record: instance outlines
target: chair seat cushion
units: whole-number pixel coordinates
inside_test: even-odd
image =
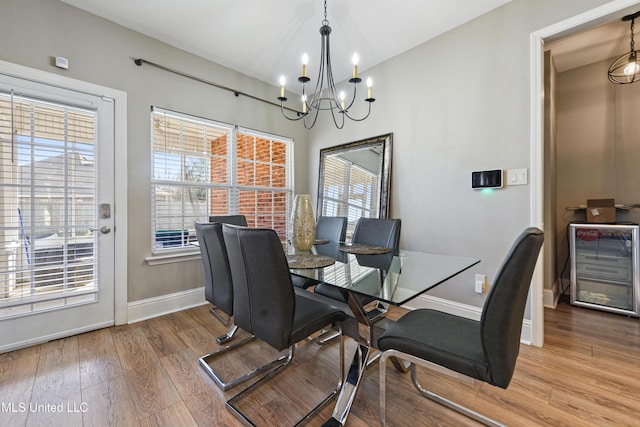
[[[480,323],[474,320],[465,318],[434,310],[424,309],[419,309],[407,313],[383,333],[378,340],[378,348],[383,351],[389,349],[393,349],[406,353],[477,379],[491,383],[489,370],[481,340]]]
[[[293,285],[299,288],[306,289],[319,283],[315,280],[295,275],[292,274],[291,277]]]
[[[294,321],[291,336],[291,344],[301,341],[326,326],[336,322],[344,320],[346,316],[344,312],[338,308],[318,301],[296,295]]]

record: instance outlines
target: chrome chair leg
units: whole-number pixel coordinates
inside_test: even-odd
[[[340,334],[339,332],[332,329],[325,329],[317,336],[315,340],[318,345],[323,345],[339,336]]]
[[[370,324],[372,324],[382,319],[386,314],[389,308],[389,304],[378,301],[376,301],[376,306],[370,310],[366,312],[366,315]],[[320,335],[316,339],[316,343],[319,345],[323,345],[332,340],[336,338],[338,334],[335,330],[329,329],[327,330],[323,330]],[[368,366],[375,361],[377,358],[370,363],[368,363]]]
[[[216,306],[212,306],[209,311],[225,326],[229,326],[231,321],[231,316],[225,314],[224,316],[219,313],[218,310],[219,310]]]
[[[225,334],[220,336],[216,338],[216,342],[219,344],[223,344],[233,339],[234,336],[238,329],[237,325],[233,324],[231,327]]]
[[[249,426],[256,426],[236,405],[235,401],[246,393],[258,387],[285,369],[290,363],[294,354],[295,344],[289,348],[287,355],[281,357],[265,366],[270,368],[260,371],[263,372],[270,370],[267,374],[257,381],[244,389],[226,402],[226,405],[243,424]],[[317,405],[297,422],[294,426],[298,426],[304,424],[312,416],[323,408],[338,395],[345,380],[344,357],[344,341],[340,327],[339,329],[339,336],[340,342],[339,346],[340,360],[340,375],[338,383],[335,389]]]
[[[199,358],[199,363],[201,366],[220,388],[225,391],[258,375],[263,371],[256,370],[231,380],[224,380],[210,365],[211,361],[224,354],[254,340],[255,336],[252,335],[236,343],[227,346]]]
[[[506,427],[505,425],[488,417],[430,391],[421,386],[417,380],[416,365],[427,367],[440,367],[438,365],[405,353],[395,350],[387,350],[382,353],[379,366],[380,378],[380,417],[383,425],[386,426],[386,361],[389,357],[405,360],[411,363],[411,378],[414,385],[419,392],[425,397],[479,422],[486,426],[497,427]]]
[[[376,306],[372,309],[367,312],[367,316],[372,324],[373,323],[381,319],[385,316],[388,311],[389,307],[389,303],[385,303],[380,301],[376,301]]]

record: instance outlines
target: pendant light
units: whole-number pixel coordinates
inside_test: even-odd
[[[629,84],[640,80],[640,63],[638,60],[638,52],[635,48],[634,43],[634,19],[640,16],[640,11],[633,14],[622,17],[622,21],[631,21],[630,30],[630,52],[622,55],[613,62],[608,71],[608,77],[611,82],[617,84]]]

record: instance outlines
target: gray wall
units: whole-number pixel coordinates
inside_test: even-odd
[[[169,73],[147,65],[137,67],[131,59],[139,57],[260,97],[272,100],[277,96],[277,89],[241,74],[182,51],[55,0],[3,0],[0,18],[0,59],[18,64],[125,91],[128,95],[128,224],[128,301],[134,301],[202,286],[202,268],[200,260],[149,267],[145,260],[151,253],[150,190],[150,106],[155,105],[169,109],[294,138],[296,192],[308,192],[307,160],[307,132],[300,125],[283,120],[279,109]],[[66,72],[53,66],[51,57],[62,56],[69,59],[69,68]]]
[[[363,79],[370,74],[374,79],[374,95],[376,99],[371,117],[361,125],[349,123],[340,132],[328,126],[311,130],[311,188],[315,188],[318,148],[390,132],[394,132],[394,146],[390,217],[402,218],[401,248],[480,257],[481,263],[430,292],[430,295],[480,307],[486,296],[474,293],[474,273],[485,274],[491,284],[506,253],[517,235],[530,224],[530,185],[509,187],[489,193],[470,190],[470,175],[472,170],[530,168],[530,33],[608,2],[600,0],[516,0],[398,56],[362,74]]]
[[[197,261],[150,268],[143,259],[150,253],[149,146],[149,105],[156,105],[295,138],[296,191],[316,193],[319,149],[393,131],[394,139],[391,216],[403,219],[402,248],[481,257],[482,263],[431,294],[480,307],[485,297],[473,293],[473,273],[486,274],[490,282],[517,233],[530,224],[530,186],[509,187],[488,194],[469,190],[470,172],[481,169],[530,167],[530,118],[529,33],[603,4],[606,0],[517,0],[375,67],[361,76],[373,75],[376,101],[370,119],[360,123],[349,123],[339,132],[329,120],[321,120],[309,134],[299,125],[283,121],[278,110],[148,67],[136,67],[131,58],[140,56],[271,100],[277,89],[53,0],[4,0],[0,23],[0,59],[119,89],[128,92],[129,194],[129,301],[133,301],[195,287],[202,281]],[[69,58],[71,67],[65,73],[52,66],[50,57],[60,55]]]
[[[640,157],[640,84],[624,85],[613,85],[607,78],[607,71],[614,58],[557,74],[557,197],[558,266],[560,273],[567,255],[566,226],[571,221],[585,221],[585,212],[565,211],[566,207],[586,204],[587,199],[614,198],[617,204],[640,204],[640,174],[638,170]],[[640,222],[640,208],[618,213],[617,220]],[[565,273],[565,286],[569,276],[569,268]]]

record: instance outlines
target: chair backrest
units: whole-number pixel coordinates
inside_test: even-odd
[[[347,217],[339,217],[319,216],[316,225],[316,239],[325,239],[338,242],[344,242],[345,240],[347,224]]]
[[[205,299],[230,316],[233,315],[233,289],[230,268],[225,244],[222,233],[222,225],[219,223],[195,223],[196,234],[200,249],[204,268],[205,284],[204,282],[205,294]]]
[[[209,216],[209,222],[216,222],[225,224],[230,224],[242,226],[247,226],[247,221],[245,215],[217,215]]]
[[[511,248],[498,272],[493,285],[486,299],[481,316],[480,325],[483,345],[492,379],[492,384],[506,388],[511,379],[519,352],[521,332],[526,302],[533,273],[544,238],[543,233],[539,228],[531,227],[523,231],[514,242]]]
[[[401,226],[401,219],[390,219],[368,218],[361,217],[357,220],[352,239],[352,243],[358,243],[386,247],[390,247],[395,255],[399,248],[399,241]]]
[[[229,257],[234,291],[234,324],[271,345],[279,351],[290,347],[295,309],[295,295],[287,262],[281,242],[274,230],[270,229],[240,227],[224,224],[223,233]]]

